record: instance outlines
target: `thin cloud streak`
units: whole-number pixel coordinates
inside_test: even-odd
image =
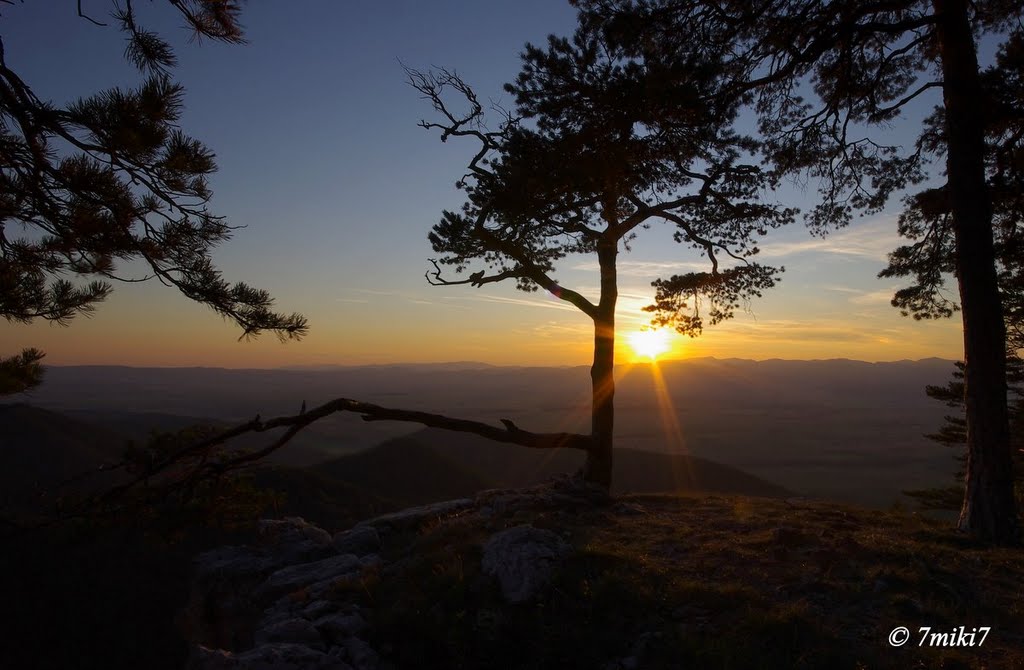
[[[766,241],[761,248],[758,258],[779,258],[806,253],[821,253],[856,257],[886,262],[891,251],[905,241],[897,234],[895,222],[887,218],[868,223],[858,224],[834,232],[823,238],[816,238],[791,242],[776,242]]]
[[[709,262],[677,262],[635,261],[617,261],[616,268],[618,276],[635,277],[658,277],[672,272],[687,271],[707,271],[711,266]],[[595,272],[600,270],[597,262],[585,262],[572,266],[571,270]]]
[[[548,301],[511,298],[501,296],[485,295],[479,295],[477,296],[445,296],[444,300],[453,300],[485,302],[554,309],[566,311],[579,312],[576,308],[556,298],[552,297]]]
[[[561,338],[566,336],[570,336],[582,338],[590,338],[593,334],[593,327],[580,324],[569,324],[551,321],[537,325],[531,328],[518,329],[514,332],[531,337],[550,338]]]
[[[870,292],[863,292],[862,294],[849,298],[848,302],[858,305],[890,305],[896,288],[886,288]]]
[[[731,336],[738,336],[750,341],[813,342],[842,343],[864,343],[877,342],[879,338],[879,329],[867,327],[859,327],[848,324],[837,323],[825,324],[811,324],[797,321],[777,320],[769,320],[754,324],[741,324],[731,323],[720,327],[722,333]]]
[[[385,291],[373,289],[357,288],[351,288],[347,290],[354,292],[363,293],[368,294],[386,296],[398,296],[403,295],[399,292],[391,291]]]

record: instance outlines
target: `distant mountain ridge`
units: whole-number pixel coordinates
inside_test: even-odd
[[[107,364],[81,364],[47,365],[47,369],[69,369],[103,371],[108,370],[131,370],[154,371],[181,370],[190,371],[283,372],[327,372],[349,370],[367,370],[396,368],[434,370],[452,370],[457,371],[486,369],[491,370],[545,369],[558,370],[581,368],[590,369],[588,364],[571,365],[495,364],[478,361],[410,362],[383,363],[318,363],[287,365],[270,368],[246,367],[228,367],[200,365],[188,366],[150,366]],[[876,366],[899,364],[925,364],[934,363],[953,364],[955,360],[938,357],[927,357],[919,359],[896,359],[884,361],[867,361],[842,357],[811,359],[770,358],[754,359],[735,357],[721,358],[714,356],[702,356],[683,358],[660,358],[656,363],[661,366],[707,362],[752,364],[773,363],[815,364],[839,362]],[[632,365],[651,365],[647,362],[621,363],[617,367],[628,367]]]
[[[585,367],[483,367],[470,370],[431,364],[341,367],[318,371],[203,368],[141,368],[122,366],[49,366],[44,386],[11,399],[54,409],[102,409],[200,416],[222,419],[247,419],[256,414],[294,413],[304,400],[310,406],[341,396],[365,399],[407,397],[416,407],[447,411],[523,405],[521,394],[528,391],[537,401],[556,400],[560,406],[581,404],[589,395],[589,369]],[[756,402],[767,399],[795,402],[816,400],[821,389],[843,394],[868,388],[909,405],[930,405],[923,393],[923,385],[945,383],[953,369],[953,362],[939,359],[875,363],[838,359],[819,361],[696,358],[662,363],[656,367],[673,393],[698,386],[720,400],[745,402],[746,397],[725,397],[715,390],[742,382],[747,397]],[[653,378],[653,368],[645,364],[618,366],[618,397],[628,403],[638,380]]]

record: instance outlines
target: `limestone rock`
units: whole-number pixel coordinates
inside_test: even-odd
[[[300,644],[279,643],[275,644],[262,645],[237,656],[240,663],[239,667],[248,670],[340,670],[347,666],[341,660]]]
[[[274,558],[250,547],[226,546],[217,549],[202,553],[194,561],[197,575],[203,579],[212,580],[222,576],[246,577],[268,573],[282,564]]]
[[[245,648],[252,643],[250,632],[262,608],[261,601],[288,591],[288,586],[281,586],[285,590],[261,589],[267,578],[297,563],[306,564],[335,555],[331,536],[324,530],[297,517],[278,520],[262,520],[259,525],[260,546],[255,548],[230,546],[203,553],[195,559],[195,575],[189,601],[180,619],[189,639],[203,644],[230,649]],[[284,576],[295,574],[287,571]]]
[[[306,619],[300,618],[293,618],[279,622],[256,631],[254,638],[257,645],[280,643],[291,643],[302,644],[318,650],[324,650],[322,638],[316,627]]]
[[[361,557],[375,552],[381,547],[381,540],[377,529],[371,525],[358,525],[353,528],[336,534],[333,539],[334,549],[340,554],[353,554]]]
[[[474,500],[466,498],[419,506],[380,516],[360,523],[357,527],[371,526],[379,530],[383,529],[394,530],[406,530],[416,528],[428,521],[460,512],[474,506]]]
[[[211,649],[204,646],[199,646],[193,650],[189,663],[188,663],[185,670],[233,670],[239,668],[238,661],[235,655],[231,652],[221,649]]]
[[[364,631],[367,625],[363,617],[357,612],[326,615],[316,620],[312,625],[324,636],[333,643],[340,644],[349,638],[353,637]]]
[[[364,641],[358,638],[353,637],[345,641],[344,647],[352,667],[356,670],[377,670],[379,663],[379,657],[375,651]]]
[[[180,620],[188,639],[201,644],[228,649],[243,648],[252,642],[247,633],[258,616],[259,608],[253,596],[255,590],[269,574],[280,567],[280,561],[259,551],[246,547],[225,547],[199,555],[195,562],[196,571],[188,602]]]
[[[304,607],[301,612],[301,616],[306,619],[312,621],[316,620],[324,616],[332,613],[338,609],[338,604],[332,601],[320,599],[321,600],[314,600]]]
[[[553,507],[565,510],[571,510],[607,504],[612,500],[606,491],[577,477],[569,475],[558,475],[543,483],[531,487],[511,489],[492,489],[479,492],[475,497],[475,501],[482,517],[487,518],[497,515],[509,515],[521,510],[529,510],[541,507]]]
[[[260,646],[240,654],[200,647],[194,655],[187,670],[352,670],[351,666],[336,656],[326,654],[300,644],[278,643]]]
[[[485,574],[492,575],[498,579],[504,598],[511,603],[520,603],[533,599],[549,582],[555,570],[571,553],[572,548],[554,532],[525,525],[515,527],[495,534],[486,543],[483,550],[482,569]]]
[[[280,569],[269,576],[260,589],[261,596],[265,598],[271,598],[282,595],[298,588],[311,585],[335,578],[350,576],[360,568],[360,561],[356,556],[349,554],[343,554],[308,563],[294,565]]]
[[[278,556],[283,564],[312,561],[324,558],[334,553],[331,535],[320,527],[309,523],[300,517],[287,517],[283,519],[264,519],[259,522],[259,532],[261,544],[274,554]]]

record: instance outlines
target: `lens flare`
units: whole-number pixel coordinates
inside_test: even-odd
[[[628,334],[628,342],[638,358],[646,358],[654,362],[662,354],[668,352],[671,348],[669,331],[660,329],[644,329]]]

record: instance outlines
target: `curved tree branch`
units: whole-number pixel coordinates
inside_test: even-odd
[[[77,13],[79,17],[84,19],[97,26],[104,27],[108,24],[93,19],[84,13],[82,8],[82,4],[81,0],[77,0]]]
[[[462,280],[450,280],[444,279],[441,275],[442,270],[435,259],[428,259],[434,267],[434,271],[425,273],[425,277],[430,285],[435,286],[445,286],[464,285],[468,284],[475,287],[480,287],[488,283],[495,283],[512,278],[523,278],[527,276],[521,272],[514,270],[507,270],[494,275],[488,275],[482,270],[471,274],[468,279]]]
[[[285,445],[299,432],[316,421],[339,412],[350,412],[362,415],[363,421],[404,421],[447,430],[472,433],[491,440],[536,449],[573,449],[585,451],[593,449],[591,436],[574,433],[536,433],[522,429],[509,419],[501,419],[504,428],[481,422],[420,411],[391,408],[345,398],[337,398],[307,411],[305,403],[298,414],[263,420],[258,415],[250,421],[226,429],[148,464],[129,481],[115,486],[64,511],[60,519],[80,518],[123,500],[137,489],[156,490],[164,494],[192,486],[207,478],[217,478],[261,460]],[[234,452],[222,451],[218,454],[214,450],[247,433],[260,433],[286,427],[285,433],[263,448],[253,451]],[[88,475],[130,469],[129,461],[104,465],[69,481],[77,481]]]
[[[658,216],[674,223],[682,229],[691,241],[704,247],[709,259],[712,264],[712,275],[719,275],[719,266],[715,251],[716,247],[730,257],[743,263],[749,266],[749,260],[735,254],[725,246],[714,242],[698,235],[693,230],[691,226],[682,218],[669,212],[657,212]]]

